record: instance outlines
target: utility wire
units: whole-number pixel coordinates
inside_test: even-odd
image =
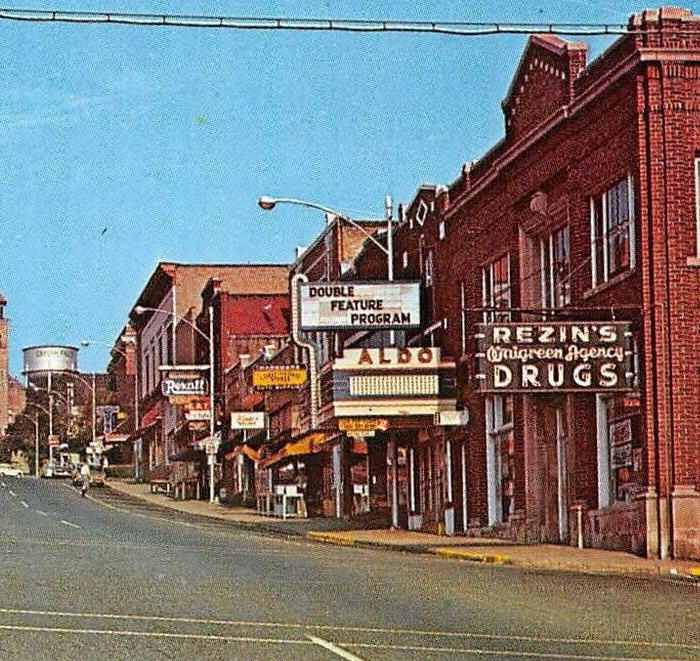
[[[0,8],[0,20],[39,22],[98,23],[140,26],[180,27],[197,28],[223,28],[245,30],[273,30],[328,31],[394,33],[428,33],[461,36],[472,36],[502,34],[523,34],[546,33],[569,35],[622,35],[632,33],[658,32],[658,30],[630,30],[626,24],[594,23],[545,23],[422,21],[330,19],[207,16],[203,15],[152,14],[108,12],[45,10],[8,8]],[[692,31],[672,29],[675,33]]]

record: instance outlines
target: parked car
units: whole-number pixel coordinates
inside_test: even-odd
[[[71,477],[73,468],[71,464],[63,463],[65,464],[55,464],[53,472],[53,477],[63,478],[67,478]]]
[[[0,476],[5,476],[22,477],[23,473],[19,467],[6,463],[2,463],[0,466]]]

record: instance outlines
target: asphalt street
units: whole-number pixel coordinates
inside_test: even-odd
[[[700,659],[700,590],[697,585],[660,579],[528,571],[510,567],[489,567],[429,556],[331,546],[258,535],[132,503],[101,503],[83,498],[65,482],[0,477],[0,659],[326,659],[589,659]]]

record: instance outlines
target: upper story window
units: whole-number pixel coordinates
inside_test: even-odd
[[[630,175],[612,186],[603,193],[591,199],[591,248],[592,282],[593,287],[605,282],[616,275],[635,268],[634,194],[632,177]]]
[[[571,303],[571,283],[570,278],[571,270],[570,229],[567,225],[542,238],[540,242],[541,268],[542,300],[542,308],[557,308],[566,306]]]
[[[484,308],[503,308],[504,312],[493,310],[484,312],[484,322],[503,321],[510,321],[511,293],[510,262],[510,253],[505,254],[482,268],[482,302]]]

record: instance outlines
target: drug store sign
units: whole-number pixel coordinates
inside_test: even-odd
[[[628,322],[553,322],[549,323],[513,323],[479,324],[477,337],[478,388],[484,392],[597,392],[630,390],[633,378],[632,363],[632,333]]]

